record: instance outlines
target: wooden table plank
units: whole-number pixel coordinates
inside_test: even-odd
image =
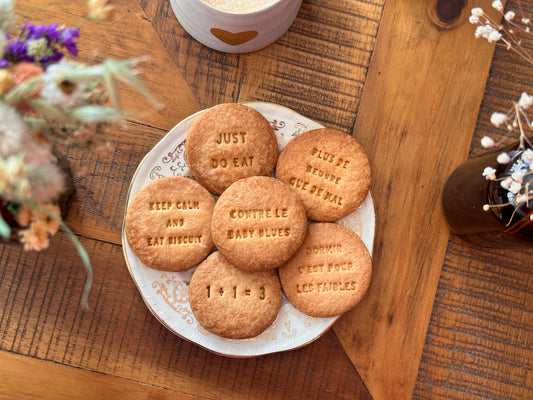
[[[533,296],[533,250],[520,250],[474,247],[462,238],[452,235],[447,250],[421,362],[414,395],[415,399],[456,399],[471,398],[520,400],[533,397]],[[502,45],[496,47],[470,151],[471,156],[483,154],[488,150],[481,148],[480,140],[485,134],[507,143],[517,139],[517,135],[495,127],[489,122],[492,112],[506,110],[520,95],[523,90],[531,93],[533,85],[533,66]],[[519,14],[520,6],[527,15],[533,15],[533,2],[520,2],[512,0],[507,2],[506,10],[514,10]],[[525,48],[533,49],[533,37],[526,34],[523,38]],[[485,47],[490,46],[485,40],[479,39],[476,46]],[[485,10],[491,9],[488,1],[481,4]]]
[[[379,0],[367,2],[343,0],[332,1],[316,0],[303,3],[297,18],[287,34],[278,41],[263,51],[249,54],[237,101],[256,100],[269,101],[289,107],[329,127],[338,129],[351,134],[357,112],[381,17],[384,2]]]
[[[373,172],[372,192],[375,200],[377,220],[373,259],[374,273],[370,290],[361,304],[342,318],[334,328],[344,347],[375,399],[408,399],[412,396],[449,234],[440,206],[440,196],[445,179],[457,163],[465,157],[471,140],[492,56],[492,48],[480,46],[473,40],[471,27],[463,22],[468,16],[467,10],[463,10],[460,23],[452,23],[447,30],[433,16],[427,2],[387,2],[381,23],[353,134],[369,153]]]
[[[276,43],[260,51],[247,54],[228,54],[210,50],[191,39],[176,20],[168,1],[162,0],[140,0],[147,15],[202,107],[208,107],[218,103],[234,101],[265,101],[277,103],[292,108],[306,116],[329,126],[351,133],[383,9],[384,0],[361,1],[341,0],[305,0],[293,25]]]
[[[66,366],[53,362],[41,360],[4,351],[0,351],[0,381],[11,383],[0,388],[0,399],[49,398],[60,400],[83,399],[87,400],[96,399],[116,400],[123,399],[127,392],[127,398],[133,400],[148,399],[174,399],[178,397],[185,400],[192,399],[200,400],[202,397],[188,395],[183,392],[159,388],[155,386],[130,381],[103,374]]]
[[[533,369],[531,365],[533,358],[533,288],[532,251],[513,252],[513,261],[509,260],[509,250],[474,248],[460,239],[455,237],[451,240],[443,268],[421,362],[414,397],[418,399],[455,399],[472,398],[518,400],[533,398]]]
[[[65,365],[86,371],[98,371],[97,376],[88,380],[89,385],[99,380],[101,374],[211,399],[251,398],[255,399],[292,398],[349,398],[369,400],[370,396],[332,331],[302,349],[248,359],[229,358],[213,354],[178,337],[165,328],[149,312],[129,275],[120,246],[90,239],[81,239],[93,262],[95,273],[89,311],[80,311],[79,304],[85,274],[68,238],[60,232],[52,240],[51,249],[42,253],[21,252],[18,246],[0,245],[0,305],[0,351],[0,365],[9,364],[11,359],[3,357],[8,352]],[[16,390],[9,381],[0,386],[0,396]],[[77,370],[68,370],[64,383],[79,377]],[[45,397],[52,397],[52,393],[46,393]]]

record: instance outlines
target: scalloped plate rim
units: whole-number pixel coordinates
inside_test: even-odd
[[[268,354],[297,349],[306,346],[319,338],[328,331],[341,315],[329,318],[315,318],[315,320],[320,320],[325,323],[320,332],[313,335],[308,339],[295,344],[291,344],[294,340],[283,342],[287,345],[276,348],[276,346],[262,346],[260,351],[243,352],[235,351],[236,355],[220,349],[212,348],[199,342],[177,330],[168,323],[168,321],[155,310],[147,295],[144,294],[140,282],[133,271],[127,252],[131,250],[128,245],[125,233],[125,218],[132,193],[132,189],[136,180],[145,163],[168,138],[174,135],[180,135],[176,131],[180,129],[183,125],[198,117],[198,116],[209,108],[205,108],[184,118],[170,129],[148,152],[139,163],[131,179],[127,194],[121,235],[124,258],[131,277],[135,284],[140,295],[151,314],[166,328],[177,336],[213,353],[224,356],[239,358],[244,358],[255,357]],[[320,127],[324,127],[323,125],[311,119],[304,116],[288,107],[268,102],[253,101],[239,103],[252,107],[270,107],[282,109],[286,112],[293,114],[296,117],[302,118]],[[373,220],[367,222],[371,223],[371,227],[372,233],[370,241],[367,245],[371,254],[375,232],[375,211],[372,198],[370,191],[367,197],[370,203]],[[254,342],[249,342],[252,346],[247,347],[253,347]],[[158,271],[162,273],[168,273],[164,271]],[[237,339],[236,342],[242,342]]]

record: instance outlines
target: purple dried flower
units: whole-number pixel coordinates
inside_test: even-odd
[[[36,25],[30,22],[23,25],[17,38],[10,42],[5,51],[4,58],[0,63],[0,67],[5,68],[11,63],[15,63],[23,61],[39,63],[45,68],[49,65],[57,62],[63,58],[64,54],[60,49],[63,48],[74,56],[78,55],[77,43],[74,39],[79,37],[79,29],[62,27],[57,24],[41,25]]]
[[[79,28],[64,28],[60,33],[61,38],[61,42],[65,48],[69,51],[70,54],[77,56],[78,54],[77,44],[74,39],[79,37]]]

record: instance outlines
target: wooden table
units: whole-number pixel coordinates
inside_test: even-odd
[[[274,399],[278,398],[363,399],[533,399],[533,251],[479,248],[450,233],[440,208],[440,194],[448,173],[469,155],[483,153],[478,144],[480,136],[497,133],[488,121],[493,110],[503,108],[533,86],[533,68],[506,50],[473,38],[474,27],[467,22],[474,1],[305,0],[293,26],[278,42],[263,50],[246,55],[222,54],[200,45],[183,31],[166,0],[117,0],[114,21],[97,24],[89,21],[81,24],[80,57],[85,61],[150,55],[150,59],[142,64],[144,82],[164,107],[150,110],[137,93],[125,91],[127,107],[148,112],[137,113],[110,133],[116,151],[106,156],[70,149],[67,154],[75,170],[77,195],[67,220],[90,254],[95,274],[88,312],[78,305],[85,276],[80,260],[65,233],[56,234],[48,251],[33,253],[8,244],[0,246],[0,398],[127,398]],[[120,233],[128,185],[140,160],[172,126],[195,111],[223,102],[259,100],[285,105],[323,124],[353,134],[369,153],[373,174],[372,192],[377,216],[373,259],[374,273],[371,287],[360,306],[343,316],[329,332],[302,349],[248,359],[234,359],[215,355],[172,334],[150,314],[128,272],[121,248]],[[72,1],[39,9],[47,1],[19,0],[17,9],[30,10],[33,21],[79,24],[85,1]],[[491,1],[484,0],[479,3],[488,11]]]

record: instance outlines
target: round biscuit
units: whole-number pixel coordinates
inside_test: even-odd
[[[213,107],[200,114],[193,123],[188,131],[185,143],[185,155],[191,171],[195,178],[205,187],[214,194],[220,194],[232,183],[239,179],[256,175],[268,176],[272,174],[276,164],[278,153],[278,145],[276,136],[270,124],[263,115],[254,109],[245,105],[236,103],[224,103]]]
[[[322,128],[305,132],[291,140],[278,156],[275,177],[295,188],[303,201],[310,220],[325,222],[331,222],[348,215],[359,207],[369,192],[371,177],[370,167],[368,158],[364,150],[352,136],[337,130],[328,128]]]
[[[213,214],[211,225],[213,240],[217,248],[231,263],[240,268],[252,271],[257,271],[273,269],[286,262],[297,250],[304,241],[307,230],[307,220],[304,206],[294,189],[274,178],[270,177],[257,176],[242,179],[234,183],[224,191],[217,201]]]
[[[214,246],[210,229],[210,223],[215,202],[212,195],[198,183],[190,178],[174,176],[154,180],[140,190],[129,204],[125,219],[125,231],[128,242],[133,251],[145,265],[153,269],[169,271],[183,271],[196,265],[206,257]]]
[[[331,317],[339,315],[355,307],[365,294],[370,284],[372,271],[371,257],[365,245],[356,233],[345,227],[334,223],[315,223],[309,225],[307,238],[296,254],[284,265],[279,268],[279,276],[284,293],[293,306],[305,314],[315,317]]]
[[[259,272],[250,272],[235,267],[224,258],[221,253],[215,251],[204,260],[193,273],[189,287],[189,302],[192,310],[199,323],[208,331],[224,338],[241,339],[254,337],[260,334],[272,324],[277,316],[281,306],[282,297],[279,279],[275,270]]]

